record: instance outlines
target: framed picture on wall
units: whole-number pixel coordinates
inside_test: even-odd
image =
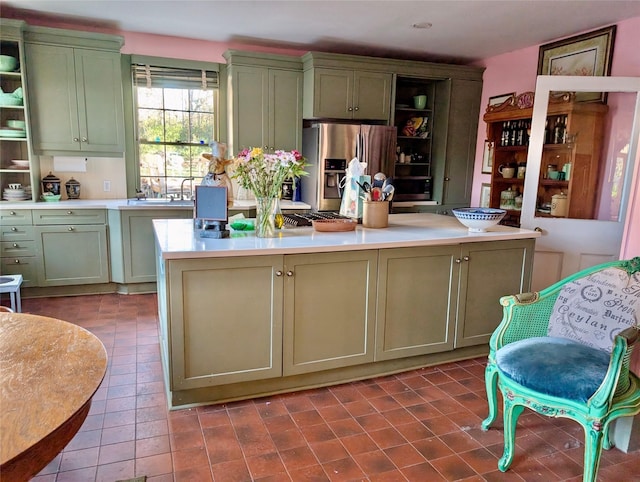
[[[490,191],[491,187],[490,183],[482,183],[481,187],[480,198],[480,207],[482,207],[486,208],[490,207]]]
[[[600,76],[608,76],[610,72],[616,29],[616,25],[608,27],[541,46],[539,51],[538,68],[538,75]],[[599,101],[606,102],[606,93],[577,92],[575,97],[579,101]]]
[[[494,145],[493,141],[485,140],[484,143],[484,147],[482,167],[482,173],[491,173],[492,169],[494,153]]]
[[[503,94],[495,96],[489,97],[489,101],[488,102],[489,106],[495,106],[500,105],[504,103],[508,100],[513,99],[515,96],[515,92],[510,92],[512,93]]]

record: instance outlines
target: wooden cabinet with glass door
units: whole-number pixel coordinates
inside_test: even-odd
[[[604,121],[608,109],[607,105],[597,102],[592,103],[576,102],[574,93],[559,93],[551,98],[548,110],[540,172],[535,174],[539,177],[537,197],[536,215],[545,216],[590,219],[594,216],[597,188],[600,171]],[[503,224],[519,226],[521,205],[519,199],[523,191],[525,176],[530,175],[526,167],[534,95],[532,91],[517,95],[512,95],[502,105],[489,105],[483,118],[487,125],[487,140],[493,148],[494,155],[491,176],[490,207],[507,209],[508,213],[503,220]]]

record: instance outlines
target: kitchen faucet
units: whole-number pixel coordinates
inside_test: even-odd
[[[184,183],[187,181],[192,181],[196,178],[192,177],[187,177],[189,178],[184,178],[181,183],[180,194],[180,200],[184,200]]]

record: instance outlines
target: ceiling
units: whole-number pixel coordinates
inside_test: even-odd
[[[16,0],[4,2],[4,6],[50,14],[76,17],[78,22],[115,30],[158,34],[214,41],[310,50],[457,63],[466,63],[534,45],[543,44],[564,37],[610,25],[625,19],[640,16],[640,0],[437,0],[408,1],[332,0],[218,0]],[[412,24],[432,23],[429,29],[415,29]]]

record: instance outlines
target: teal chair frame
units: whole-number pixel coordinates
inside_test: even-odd
[[[506,345],[526,338],[546,336],[550,317],[557,297],[565,284],[606,268],[619,267],[631,274],[640,271],[640,256],[630,260],[608,262],[581,271],[541,291],[502,297],[499,301],[503,307],[503,319],[492,335],[490,341],[490,350],[485,375],[489,414],[482,424],[483,430],[487,430],[497,417],[497,388],[501,391],[503,399],[504,433],[504,452],[498,463],[499,470],[505,472],[510,466],[514,458],[515,432],[517,419],[526,406],[540,414],[552,417],[565,417],[574,420],[582,425],[585,435],[584,464],[583,482],[591,482],[596,480],[602,448],[608,449],[612,447],[609,437],[610,423],[618,417],[640,414],[640,379],[629,368],[633,346],[640,336],[639,325],[625,329],[616,335],[607,372],[601,385],[585,404],[540,393],[513,381],[500,371],[496,363],[496,351]]]

